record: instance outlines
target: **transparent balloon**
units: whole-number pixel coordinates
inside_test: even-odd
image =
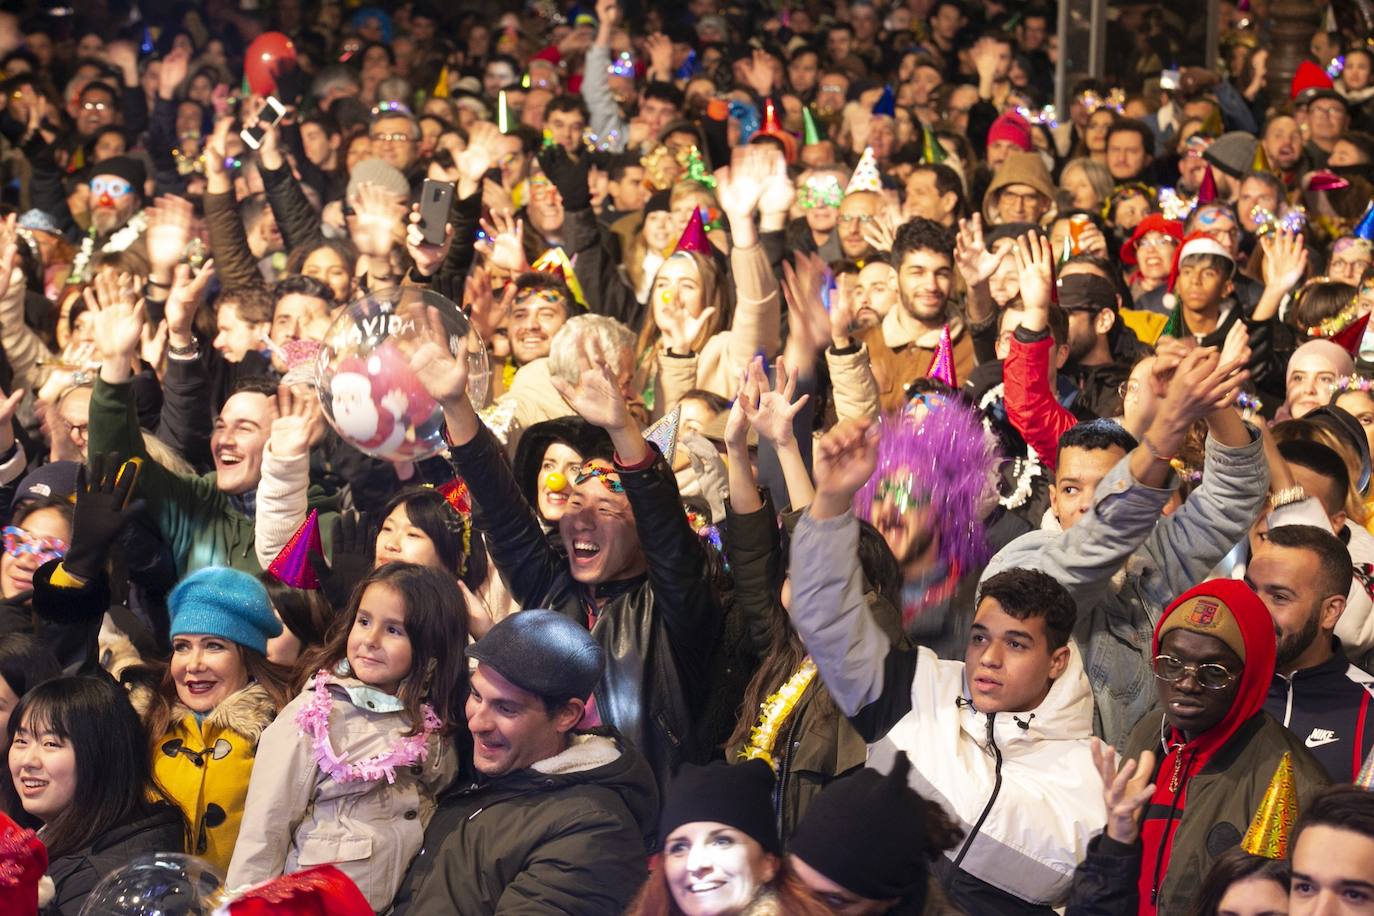
[[[444,450],[442,408],[428,393],[411,369],[411,356],[423,344],[441,334],[452,355],[467,358],[469,396],[476,405],[484,404],[491,370],[484,342],[456,304],[438,293],[420,287],[392,287],[364,296],[343,309],[327,332],[316,362],[316,383],[325,415],[340,437],[368,455],[396,463],[421,460]]]
[[[224,878],[213,866],[199,858],[177,853],[142,855],[104,878],[89,895],[80,912],[80,916],[209,916],[222,903]]]

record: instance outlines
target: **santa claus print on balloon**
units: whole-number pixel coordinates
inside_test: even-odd
[[[438,316],[446,334],[450,352],[468,358],[468,392],[474,404],[484,403],[491,371],[485,346],[456,303],[430,290],[418,287],[392,287],[362,297],[345,308],[331,325],[318,356],[316,382],[325,415],[340,437],[370,456],[397,463],[422,460],[445,449],[442,407],[428,394],[409,366],[413,352],[428,339],[431,316]]]

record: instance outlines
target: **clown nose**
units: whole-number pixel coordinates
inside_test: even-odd
[[[115,202],[108,192],[101,194],[97,201],[97,206],[104,207],[115,207]]]
[[[660,293],[660,300],[662,304],[667,305],[673,301],[674,295],[672,291],[666,290]]]
[[[568,481],[565,475],[559,472],[556,471],[546,474],[543,481],[545,488],[551,492],[558,493],[566,489],[568,485]]]

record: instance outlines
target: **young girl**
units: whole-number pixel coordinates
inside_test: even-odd
[[[458,756],[447,735],[461,727],[468,678],[460,649],[467,642],[462,599],[453,575],[400,560],[377,567],[358,585],[341,624],[327,645],[305,657],[300,670],[313,672],[301,694],[286,706],[260,740],[240,833],[228,873],[227,887],[238,888],[311,866],[332,863],[352,878],[377,912],[386,909],[421,842],[438,794],[456,775]]]

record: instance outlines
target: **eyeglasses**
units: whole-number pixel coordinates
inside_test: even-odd
[[[1173,248],[1177,246],[1177,240],[1170,236],[1161,234],[1152,233],[1145,236],[1137,242],[1137,249],[1144,248]]]
[[[625,493],[623,485],[617,473],[608,469],[599,467],[584,467],[574,479],[574,485],[579,486],[590,479],[598,479],[607,490],[614,493],[621,494]]]
[[[368,135],[372,141],[382,143],[391,143],[396,144],[414,142],[414,138],[407,133],[377,133]]]
[[[1347,114],[1345,106],[1335,105],[1328,106],[1309,106],[1309,110],[1310,114],[1330,119],[1337,119]]]
[[[21,527],[6,526],[1,533],[5,552],[17,559],[29,554],[35,555],[39,561],[40,565],[64,557],[68,549],[68,544],[63,539],[33,535]]]
[[[1233,682],[1236,675],[1224,666],[1216,663],[1207,663],[1199,665],[1189,665],[1172,656],[1162,654],[1155,657],[1153,661],[1154,673],[1157,678],[1168,683],[1176,683],[1189,675],[1199,684],[1206,689],[1217,690],[1225,688]]]
[[[87,437],[88,423],[81,423],[75,424],[68,421],[64,418],[59,418],[63,424],[67,429],[76,434],[84,440]]]
[[[104,111],[112,107],[102,102],[86,102],[81,105],[83,111]]]
[[[90,182],[90,189],[93,196],[98,197],[105,193],[114,198],[119,198],[131,193],[132,187],[129,182],[122,179],[112,179],[97,177]]]

